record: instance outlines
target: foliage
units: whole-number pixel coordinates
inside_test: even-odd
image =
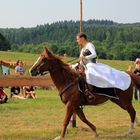
[[[12,45],[11,48],[12,50],[35,53],[39,53],[42,48],[46,46],[50,48],[53,52],[62,55],[66,53],[69,56],[77,56],[79,53],[78,47],[76,44],[75,37],[76,35],[79,31],[79,21],[64,21],[60,22],[56,22],[51,24],[39,25],[33,28],[22,28],[24,27],[17,29],[0,29],[0,31]],[[103,20],[90,20],[86,21],[83,21],[83,31],[87,34],[90,41],[95,42],[94,45],[95,44],[98,54],[100,58],[108,59],[133,60],[137,57],[140,57],[139,49],[140,47],[140,23],[128,24],[122,24],[114,23],[113,21]]]
[[[10,45],[8,41],[6,39],[1,33],[0,35],[0,50],[3,51],[10,50]]]

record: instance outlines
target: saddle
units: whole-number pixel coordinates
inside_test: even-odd
[[[75,69],[77,69],[75,70],[79,73],[80,77],[79,84],[79,89],[81,94],[85,94],[83,95],[88,99],[86,100],[91,100],[95,99],[95,95],[101,95],[106,96],[110,98],[112,98],[119,99],[117,95],[116,94],[116,89],[114,88],[100,88],[93,85],[87,84],[86,80],[86,76],[84,72],[84,70],[85,70],[83,66],[79,64],[80,65],[77,65]]]

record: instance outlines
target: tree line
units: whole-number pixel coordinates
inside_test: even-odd
[[[11,45],[11,50],[15,51],[19,51],[35,53],[39,53],[41,52],[43,47],[47,47],[55,53],[62,55],[66,53],[69,56],[75,57],[78,56],[79,52],[79,47],[77,46],[75,37],[76,35],[79,31],[79,21],[60,21],[62,22],[56,22],[51,24],[39,25],[35,26],[37,27],[29,28],[25,28],[13,29],[15,28],[0,29],[0,33],[8,40]],[[89,41],[93,42],[96,47],[97,53],[100,58],[109,59],[132,60],[133,60],[137,57],[140,57],[140,23],[128,24],[121,24],[108,20],[90,20],[86,21],[83,21],[83,31],[87,34]]]

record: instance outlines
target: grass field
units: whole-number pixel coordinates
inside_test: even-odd
[[[38,99],[33,100],[31,99],[21,100],[9,99],[7,104],[0,104],[0,140],[49,140],[59,135],[63,121],[64,116],[65,112],[65,106],[61,103],[60,99],[56,90],[37,90]],[[127,131],[130,124],[130,119],[127,112],[121,109],[116,105],[110,102],[104,104],[99,106],[88,106],[84,107],[84,111],[87,117],[90,121],[96,125],[99,136],[98,138],[95,138],[95,140],[140,140],[140,127],[136,126],[134,135],[127,137],[123,135]],[[77,118],[77,127],[78,128],[74,129],[69,125],[66,135],[66,140],[92,140],[92,133],[90,129]],[[19,59],[23,60],[26,64],[27,70],[35,61],[39,55],[30,54],[24,53],[4,52],[0,52],[0,59],[3,59],[11,61],[15,61]],[[100,61],[122,70],[126,70],[129,65],[133,65],[133,63],[129,61],[120,61],[102,60],[98,60]],[[140,101],[132,101],[136,109],[138,118],[140,119]],[[5,88],[6,92],[7,92],[9,96],[9,88]],[[65,59],[63,60],[67,61],[73,58]]]
[[[38,99],[32,100],[33,99],[19,100],[13,99],[9,99],[7,104],[0,105],[0,140],[49,140],[60,134],[61,127],[63,123],[63,120],[65,112],[65,107],[61,102],[59,97],[57,91],[45,90],[37,90]],[[84,107],[84,111],[88,119],[96,125],[100,137],[94,139],[115,140],[129,140],[131,139],[136,140],[140,139],[140,127],[136,126],[135,129],[135,134],[130,137],[123,136],[128,129],[130,121],[128,114],[123,110],[116,105],[110,102],[104,104],[99,106],[88,106]],[[92,133],[89,127],[84,124],[77,117],[77,128],[75,129],[71,128],[71,125],[69,125],[66,135],[66,140],[92,140]],[[137,101],[132,101],[136,109],[137,113],[140,119],[140,103]],[[5,89],[8,93],[10,89]]]

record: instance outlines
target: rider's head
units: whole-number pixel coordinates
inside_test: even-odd
[[[78,45],[84,46],[87,41],[87,37],[86,34],[82,33],[78,33],[76,37],[76,42],[77,40]]]

